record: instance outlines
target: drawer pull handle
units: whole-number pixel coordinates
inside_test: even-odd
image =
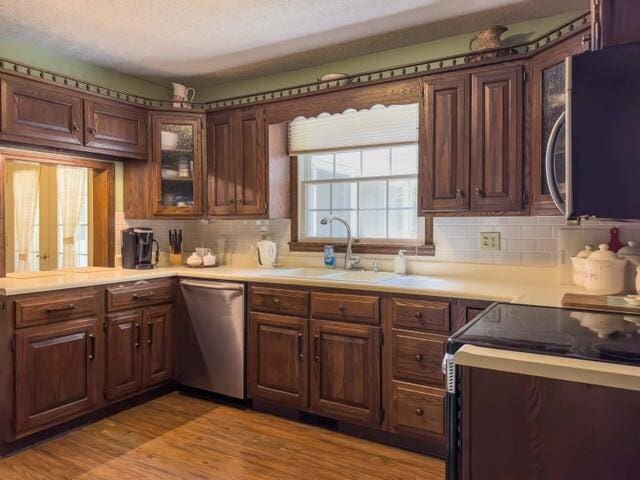
[[[279,305],[280,303],[280,302],[279,298],[275,297],[273,300],[273,302],[275,305]]]
[[[420,407],[416,408],[416,412],[415,410],[417,416],[422,416],[424,414],[424,410],[421,408]]]
[[[423,359],[423,355],[419,353],[415,355],[415,359],[417,362],[421,362]]]
[[[68,304],[64,305],[58,305],[50,307],[46,307],[46,312],[50,314],[51,313],[61,312],[66,311],[74,310],[77,306],[74,304]]]
[[[416,312],[414,315],[415,318],[418,319],[422,319],[422,313],[420,312]]]
[[[96,338],[94,334],[90,334],[89,336],[90,344],[90,351],[88,356],[89,360],[94,360],[96,356]]]
[[[347,308],[343,305],[338,305],[338,309],[341,313],[345,313],[346,309]]]
[[[137,293],[133,294],[132,299],[135,300],[140,300],[150,298],[154,296],[154,292],[152,291],[151,291],[147,293]]]

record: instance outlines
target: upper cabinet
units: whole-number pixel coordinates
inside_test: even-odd
[[[453,73],[436,76],[425,80],[423,90],[423,104],[420,130],[421,154],[420,178],[421,182],[421,201],[423,213],[459,211],[490,212],[517,212],[523,210],[522,193],[523,175],[522,150],[523,66],[518,64],[476,70],[470,74]]]
[[[523,170],[522,165],[522,94],[523,68],[520,64],[515,66],[476,72],[471,77],[471,193],[470,206],[472,210],[505,211],[520,211],[523,205],[522,198]]]
[[[203,212],[203,126],[204,116],[195,114],[171,114],[157,113],[152,116],[152,169],[151,196],[152,200],[151,213],[156,216],[178,216],[182,215],[191,216],[200,216]]]
[[[144,109],[93,100],[84,100],[85,128],[85,146],[127,153],[142,155],[146,154],[147,133],[146,124],[147,114]]]
[[[262,216],[267,214],[268,172],[268,131],[264,109],[252,109],[208,115],[208,196],[209,202],[208,213],[212,216]]]
[[[19,78],[7,76],[2,78],[1,85],[2,122],[0,130],[4,138],[13,141],[31,140],[47,144],[82,145],[83,141],[82,130],[82,99],[67,90],[50,86]]]

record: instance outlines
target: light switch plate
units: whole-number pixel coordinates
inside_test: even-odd
[[[480,249],[487,251],[496,251],[500,250],[500,232],[480,232]]]

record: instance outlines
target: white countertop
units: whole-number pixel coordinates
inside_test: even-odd
[[[64,272],[44,273],[28,278],[15,278],[9,277],[0,279],[0,294],[8,296],[30,293],[117,283],[147,279],[174,277],[174,276],[247,282],[257,282],[318,287],[341,288],[381,292],[438,296],[491,301],[498,301],[547,306],[559,306],[563,295],[568,292],[584,293],[583,289],[570,285],[531,283],[519,278],[476,278],[460,274],[454,275],[421,276],[413,275],[392,278],[379,283],[368,283],[348,281],[339,281],[312,277],[302,278],[283,277],[278,275],[279,269],[274,271],[255,268],[222,266],[214,268],[163,267],[147,270],[108,269],[88,272]],[[325,269],[306,269],[311,271],[315,270],[319,273],[327,273]]]

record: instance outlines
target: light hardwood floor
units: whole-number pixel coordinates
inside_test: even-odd
[[[444,465],[442,461],[315,427],[248,410],[242,410],[178,394],[172,393],[75,431],[0,461],[0,480],[60,480],[64,479],[139,480],[294,480],[440,480],[444,478]]]

